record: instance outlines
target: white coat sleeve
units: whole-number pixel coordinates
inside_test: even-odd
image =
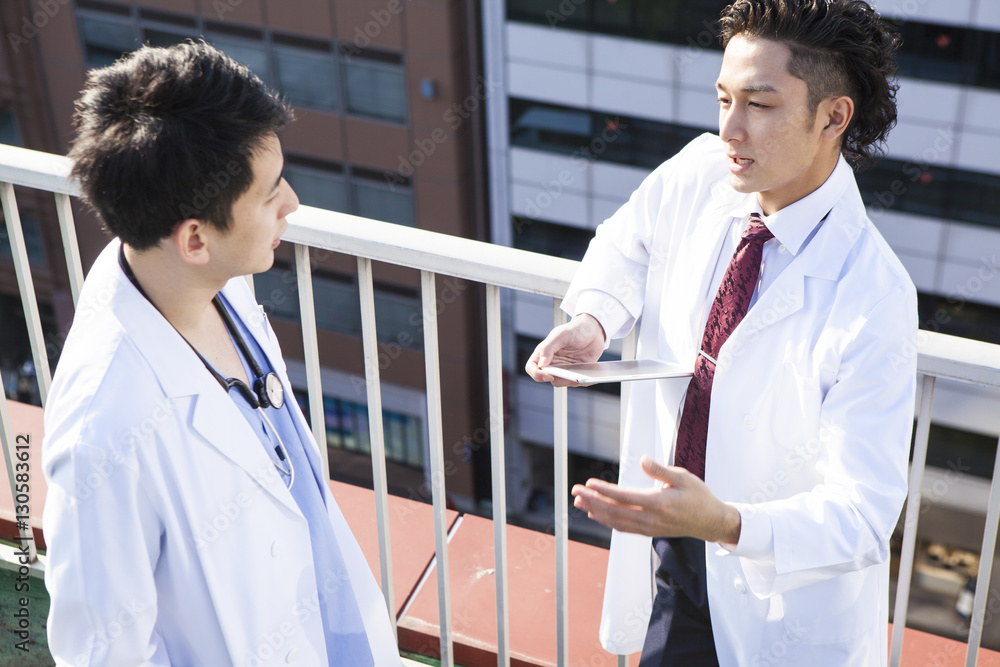
[[[564,298],[562,308],[569,315],[590,314],[600,322],[607,335],[607,341],[628,335],[642,312],[654,233],[667,191],[674,182],[676,171],[689,160],[691,154],[699,154],[705,147],[719,140],[711,135],[703,135],[661,165],[644,180],[626,203],[598,227],[579,268]]]
[[[157,595],[153,576],[163,530],[152,505],[138,480],[132,448],[120,450],[76,442],[60,442],[58,436],[46,444],[50,451],[43,463],[48,487],[43,519],[49,558],[45,578],[51,601],[48,622],[48,645],[57,664],[95,667],[127,665],[169,665],[169,660],[156,626]]]
[[[889,556],[889,541],[906,495],[908,458],[913,420],[917,353],[914,341],[917,331],[916,298],[912,288],[901,287],[881,299],[865,317],[842,355],[838,376],[822,401],[820,434],[788,458],[790,465],[814,466],[823,472],[823,482],[806,492],[788,498],[755,504],[735,503],[743,521],[739,543],[730,555],[739,558],[751,589],[758,597],[764,598],[883,562]]]

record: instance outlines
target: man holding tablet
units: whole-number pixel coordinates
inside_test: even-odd
[[[602,644],[615,654],[643,651],[642,666],[653,665],[883,665],[887,659],[888,545],[905,496],[915,388],[916,293],[912,281],[867,216],[851,169],[870,165],[895,120],[894,52],[899,42],[863,0],[737,0],[722,12],[723,63],[717,81],[720,134],[698,137],[649,176],[621,209],[601,225],[563,302],[572,319],[540,343],[525,367],[534,380],[573,385],[544,371],[548,365],[596,361],[610,339],[625,336],[640,319],[638,356],[695,368],[686,392],[676,379],[639,382],[631,391],[619,485],[594,480],[573,489],[576,506],[614,530],[601,629]]]

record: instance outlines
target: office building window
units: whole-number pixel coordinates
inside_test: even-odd
[[[594,235],[594,231],[525,217],[514,217],[512,221],[514,248],[574,260],[582,260],[590,241]]]
[[[367,405],[324,394],[323,403],[328,446],[360,454],[368,455],[371,451],[371,437]],[[386,460],[416,468],[423,468],[424,462],[423,423],[419,416],[383,409],[382,416]],[[309,409],[306,391],[294,390],[295,396],[308,421]]]
[[[375,285],[376,338],[379,342],[398,345],[403,348],[423,351],[423,328],[420,298],[416,293],[404,288]],[[314,307],[318,328],[360,338],[362,331],[359,287],[354,277],[329,274],[313,275]],[[269,316],[296,322],[300,321],[299,297],[294,266],[277,262],[269,271],[256,275],[254,279],[257,299]]]
[[[383,62],[367,61],[356,55],[344,62],[343,69],[344,73],[348,112],[402,123],[406,123],[407,115],[405,80],[402,69],[397,65]]]
[[[317,324],[319,328],[351,336],[359,337],[362,332],[362,326],[360,304],[360,294],[356,283],[347,278],[319,276],[313,278],[314,304]],[[379,331],[377,335],[385,337],[386,331]],[[377,330],[384,329],[376,323]]]
[[[995,227],[1000,226],[1000,220],[997,216],[997,203],[1000,190],[1000,176],[978,172],[889,159],[884,159],[872,168],[856,175],[859,189],[872,217],[882,210],[890,210]]]
[[[321,167],[315,167],[295,162],[293,156],[287,156],[283,175],[298,196],[301,204],[341,212],[351,212],[348,181],[341,168],[328,165]]]
[[[233,59],[246,66],[268,84],[275,83],[270,74],[268,53],[265,45],[259,40],[230,35],[210,33],[205,37],[207,41]]]
[[[405,69],[400,54],[359,49],[330,41],[321,41],[264,30],[244,28],[171,13],[79,0],[77,14],[78,26],[86,64],[91,67],[105,67],[143,43],[155,46],[168,46],[188,39],[204,39],[249,68],[265,82],[281,91],[293,105],[330,112],[352,114],[370,119],[405,124],[408,118]]]
[[[899,55],[900,75],[910,77],[996,89],[1000,88],[1000,33],[996,32],[946,25],[907,21],[898,23],[889,23],[902,34],[903,42]]]
[[[304,107],[332,111],[338,109],[338,101],[334,62],[329,52],[315,51],[275,44],[274,51],[278,87],[288,96],[288,100],[293,104]]]
[[[720,50],[717,21],[728,0],[572,0],[508,0],[507,15],[508,20],[658,42],[680,46]],[[910,20],[898,21],[889,18],[885,22],[903,36],[898,58],[901,76],[996,89],[1000,89],[1000,32]]]
[[[685,44],[688,37],[699,43],[715,38],[716,30],[713,22],[717,20],[723,8],[730,3],[725,0],[576,0],[569,2],[562,0],[510,0],[507,5],[508,20],[519,21],[657,41]],[[698,35],[707,32],[708,38]]]
[[[414,204],[412,190],[404,190],[398,187],[389,187],[384,180],[365,179],[355,177],[353,184],[353,190],[356,204],[355,211],[357,215],[383,221],[409,226],[415,226]]]
[[[603,160],[652,169],[676,153],[694,138],[707,131],[701,128],[671,124],[607,113],[554,105],[511,97],[510,107],[511,145],[567,155],[586,160]]]
[[[946,296],[920,293],[918,299],[919,327],[924,330],[996,344],[1000,344],[1000,307],[978,303],[959,297],[953,293]]]
[[[928,444],[927,465],[970,475],[988,480],[992,478],[997,448],[996,437],[981,434],[937,424],[931,424]],[[911,461],[913,453],[911,440]]]
[[[123,55],[134,50],[138,46],[133,23],[128,17],[109,16],[88,16],[79,16],[78,23],[83,45],[86,64],[90,67],[103,67],[111,64]]]
[[[511,145],[588,159],[603,160],[652,169],[675,154],[689,142],[709,130],[511,98],[510,103]],[[864,201],[873,217],[884,209],[995,227],[1000,226],[1000,220],[997,216],[997,194],[1000,190],[1000,176],[986,173],[892,159],[884,159],[870,169],[856,174],[858,186]],[[530,235],[543,233],[541,228],[526,228],[527,237],[515,238],[515,245],[547,254],[559,254],[544,249],[543,243],[552,243]]]
[[[359,167],[345,166],[325,161],[291,155],[286,157],[285,176],[303,204],[357,215],[381,221],[410,226],[416,226],[413,191],[408,180],[395,174],[387,175],[382,172]]]
[[[190,32],[184,32],[152,28],[144,28],[142,32],[143,36],[143,43],[156,47],[167,47],[181,43],[190,37]]]
[[[39,220],[33,216],[22,213],[20,217],[22,232],[24,238],[25,248],[29,261],[32,265],[45,266],[47,262]],[[0,257],[12,258],[12,248],[5,221],[2,215],[0,215]]]
[[[0,109],[0,144],[16,146],[22,146],[22,143],[15,114],[12,109]]]

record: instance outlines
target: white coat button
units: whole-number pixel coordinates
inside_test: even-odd
[[[744,418],[743,423],[746,429],[751,431],[755,429],[756,423],[751,415],[746,415]]]
[[[272,557],[278,557],[281,551],[281,547],[279,541],[276,540],[272,543],[271,548],[271,553]]]
[[[286,656],[286,663],[291,663],[297,660],[299,656],[299,650],[296,648],[291,649]]]
[[[746,592],[746,587],[745,583],[741,580],[738,579],[734,581],[734,588],[737,592],[742,594]]]

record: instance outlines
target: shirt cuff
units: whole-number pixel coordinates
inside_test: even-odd
[[[575,317],[580,314],[589,314],[599,322],[605,333],[604,349],[608,348],[612,339],[623,337],[631,327],[633,319],[631,315],[618,299],[600,290],[587,290],[580,293],[577,298],[573,310],[570,314]]]

